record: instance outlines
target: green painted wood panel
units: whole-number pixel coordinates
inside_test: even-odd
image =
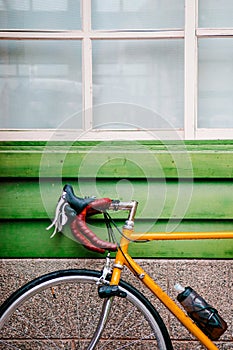
[[[24,258],[37,257],[61,257],[65,258],[72,257],[82,258],[93,257],[101,257],[102,255],[90,252],[74,241],[63,234],[57,234],[52,240],[50,237],[52,230],[48,232],[45,228],[50,224],[48,220],[24,220],[20,221],[2,221],[0,224],[1,245],[0,254],[1,258],[7,258],[20,257]],[[132,243],[130,246],[130,252],[134,257],[155,258],[159,257],[170,258],[233,258],[233,240],[224,239],[222,240],[210,240],[204,241],[200,240],[190,241],[173,241],[167,242],[161,241],[145,243]],[[210,229],[219,231],[232,230],[232,222],[227,220],[219,221],[196,221],[192,220],[180,222],[177,226],[175,231],[198,230],[203,230],[207,231]],[[102,221],[91,220],[90,223],[99,236],[105,239],[107,235],[106,229]],[[166,229],[167,225],[167,221],[160,221],[155,224],[151,221],[150,228],[154,231],[162,231]],[[142,231],[148,228],[148,223],[137,221],[135,230]],[[117,221],[118,227],[122,228],[122,222]]]
[[[107,197],[127,201],[135,198],[139,203],[137,218],[150,219],[158,218],[163,219],[176,218],[180,219],[184,218],[189,219],[232,219],[233,215],[233,182],[217,180],[209,182],[201,181],[177,181],[173,180],[167,181],[152,180],[148,181],[144,180],[122,180],[116,181],[112,180],[94,181],[90,180],[77,182],[69,181],[74,185],[75,193],[81,197],[88,196]],[[49,180],[45,179],[40,182],[31,180],[25,181],[5,181],[1,183],[0,212],[0,218],[6,219],[27,218],[43,218],[52,217],[58,199],[61,193],[63,184],[61,180]],[[126,216],[124,212],[114,214],[118,217]]]
[[[54,209],[64,183],[70,183],[74,185],[76,193],[81,196],[93,195],[124,200],[135,199],[139,201],[137,220],[138,231],[156,230],[161,231],[167,230],[175,222],[174,230],[180,231],[204,231],[233,230],[233,140],[222,141],[152,142],[77,142],[73,143],[61,142],[0,142],[0,172],[1,186],[0,211],[1,257],[91,257],[96,256],[71,240],[59,235],[51,241],[45,227],[48,223],[48,217],[53,217]],[[132,254],[139,257],[210,258],[233,258],[232,240],[207,240],[205,241],[179,241],[132,244],[131,249]],[[102,220],[97,217],[94,227],[103,238]],[[126,213],[113,213],[117,220],[125,219]]]
[[[199,144],[169,143],[165,144],[159,143],[141,143],[137,142],[123,143],[100,142],[87,144],[80,143],[72,145],[62,143],[54,144],[35,144],[23,145],[19,143],[8,144],[0,144],[0,155],[1,159],[0,168],[0,177],[66,177],[73,178],[82,177],[133,178],[147,178],[151,177],[156,178],[179,178],[183,177],[188,178],[192,177],[199,178],[217,178],[221,177],[228,178],[233,178],[233,144],[230,140],[228,144],[222,144],[218,145],[209,143],[205,144]]]

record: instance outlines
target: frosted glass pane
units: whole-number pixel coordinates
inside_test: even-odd
[[[168,28],[184,28],[184,0],[106,0],[92,0],[92,25],[93,29],[145,29]]]
[[[17,128],[21,129],[28,128],[55,128],[76,113],[79,113],[82,107],[81,56],[81,42],[75,41],[1,41],[0,45],[0,128]],[[71,119],[74,125],[70,127],[81,127],[80,115],[78,120]]]
[[[183,68],[184,64],[183,59],[183,40],[159,40],[153,41],[149,40],[131,41],[127,40],[107,41],[102,40],[93,42],[93,85],[94,105],[106,103],[118,103],[118,108],[114,107],[106,113],[94,113],[94,127],[112,128],[114,122],[116,128],[183,128]],[[154,117],[148,114],[144,115],[135,113],[134,106],[140,106],[146,109],[154,111]],[[107,125],[111,122],[111,126]]]
[[[80,6],[80,0],[73,1],[65,0],[43,0],[45,1],[37,0],[0,0],[0,28],[5,29],[81,29]]]
[[[233,27],[233,1],[231,0],[199,0],[199,27]]]
[[[233,86],[232,82],[233,80],[233,38],[216,38],[214,39],[203,39],[199,40],[199,97],[198,120],[198,127],[203,128],[233,128]]]

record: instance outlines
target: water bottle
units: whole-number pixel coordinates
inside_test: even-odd
[[[210,305],[196,292],[192,288],[188,287],[183,288],[181,285],[177,284],[175,286],[176,291],[179,292],[177,299],[197,325],[211,340],[216,340],[226,331],[227,327],[226,323],[219,315],[216,309]]]

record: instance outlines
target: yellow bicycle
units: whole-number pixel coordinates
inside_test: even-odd
[[[137,201],[124,202],[112,200],[107,198],[97,199],[91,197],[82,199],[75,195],[71,186],[66,184],[56,207],[55,218],[49,229],[54,225],[54,234],[58,231],[62,231],[64,225],[70,225],[73,237],[88,249],[102,253],[107,253],[104,265],[100,271],[72,269],[56,271],[42,276],[31,281],[11,295],[2,305],[0,311],[0,349],[84,349],[88,350],[97,349],[150,349],[169,350],[173,349],[168,331],[161,317],[149,300],[133,286],[121,279],[122,270],[126,266],[166,307],[207,349],[214,350],[218,349],[214,342],[226,328],[226,324],[211,324],[212,316],[215,323],[221,318],[213,307],[204,307],[202,311],[208,311],[208,319],[198,323],[197,319],[193,321],[159,286],[135,261],[129,254],[128,249],[130,243],[154,240],[173,240],[194,239],[233,238],[233,232],[189,232],[157,233],[153,232],[141,233],[134,232],[134,220],[137,208]],[[109,242],[104,241],[97,237],[86,223],[86,217],[103,212],[109,235]],[[128,217],[121,231],[108,213],[112,211],[123,210],[128,211]],[[112,259],[110,256],[111,252],[117,252]],[[117,240],[120,233],[120,241]]]

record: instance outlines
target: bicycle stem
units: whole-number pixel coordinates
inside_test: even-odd
[[[129,202],[121,202],[116,201],[112,202],[112,203],[109,208],[111,210],[117,211],[118,210],[128,210],[129,212],[128,217],[125,223],[124,227],[127,228],[133,228],[134,224],[134,219],[136,214],[138,203],[137,201],[133,200]]]

